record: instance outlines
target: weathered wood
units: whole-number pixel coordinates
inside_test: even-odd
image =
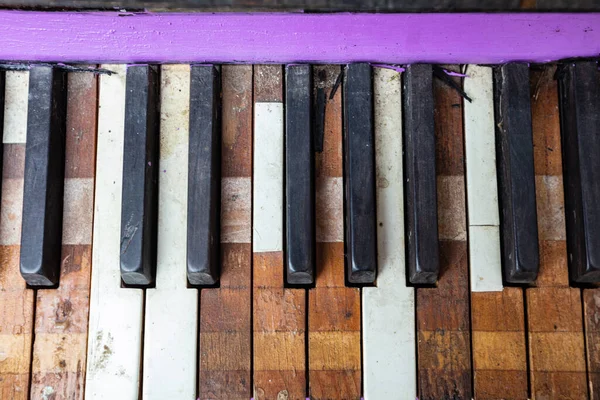
[[[463,159],[461,98],[454,90],[437,80],[433,82],[435,102],[436,157],[438,189],[438,216],[440,247],[440,275],[437,288],[417,288],[416,296],[419,399],[432,399],[449,398],[468,399],[472,398],[471,377],[470,324],[469,311],[468,257],[467,253],[464,174],[462,163],[445,161]]]
[[[404,237],[403,174],[401,158],[402,154],[401,76],[397,71],[377,67],[374,71],[374,107],[377,202],[378,277],[375,287],[364,287],[362,293],[362,316],[364,397],[368,399],[404,398],[409,399],[417,396],[415,329],[415,301],[414,288],[406,286]]]
[[[161,69],[160,90],[160,158],[159,162],[160,182],[158,187],[157,256],[156,286],[146,290],[144,326],[143,380],[142,397],[146,400],[177,398],[184,400],[193,400],[196,395],[197,365],[198,291],[187,287],[186,270],[186,214],[189,208],[185,201],[188,188],[188,160],[190,129],[189,121],[190,107],[190,67],[186,65],[162,65]]]
[[[283,191],[283,134],[282,67],[278,65],[262,66],[254,66],[254,140],[253,193],[253,335],[254,381],[253,396],[256,400],[271,399],[279,397],[296,399],[306,397],[305,353],[306,339],[306,291],[302,289],[286,289],[283,285]]]
[[[0,398],[20,400],[28,399],[34,312],[34,291],[26,288],[25,282],[19,274],[19,263],[23,191],[23,175],[25,160],[25,136],[21,135],[21,143],[15,141],[7,143],[5,136],[1,210],[0,227],[0,353],[4,355],[0,363]],[[6,114],[5,126],[14,123],[13,118],[25,122],[26,114],[17,112]],[[23,92],[27,95],[27,86],[13,81],[13,76],[8,75],[7,86],[16,83],[14,92]],[[8,168],[9,165],[18,166],[17,168]]]
[[[540,269],[536,287],[526,289],[528,332],[529,343],[530,385],[533,398],[559,399],[567,397],[571,399],[585,399],[588,395],[586,384],[586,369],[581,298],[579,289],[569,288],[565,234],[563,185],[560,168],[547,168],[560,161],[555,159],[555,152],[560,154],[557,87],[553,79],[554,67],[547,67],[541,71],[532,71],[530,80],[531,86],[534,144],[538,150],[535,155],[536,187],[537,209],[539,231]],[[547,143],[555,143],[551,148]]]
[[[464,101],[466,169],[469,223],[469,241],[471,285],[471,308],[474,397],[481,398],[523,399],[527,397],[527,368],[524,323],[523,292],[518,288],[503,288],[500,254],[499,221],[496,166],[492,69],[488,67],[469,65],[468,70],[469,78],[464,80],[465,92],[472,98],[472,102]]]
[[[140,391],[139,385],[141,364],[143,307],[144,293],[141,289],[122,289],[119,262],[120,247],[121,221],[119,212],[122,196],[125,90],[126,65],[103,65],[103,67],[117,72],[116,74],[100,76],[99,81],[96,187],[104,189],[95,191],[91,286],[85,392],[85,399],[101,399],[122,397],[137,398]]]
[[[600,342],[600,289],[583,289],[583,308],[586,339],[587,375],[588,382],[589,394],[591,399],[596,400],[600,398],[600,346],[598,345]]]
[[[343,199],[341,171],[330,170],[326,166],[332,162],[342,162],[342,122],[341,103],[342,91],[338,90],[333,98],[329,100],[329,96],[340,70],[339,66],[315,66],[314,71],[315,86],[323,86],[327,101],[325,112],[325,151],[316,155],[319,167],[315,171],[316,177],[317,219],[322,221],[317,234],[316,287],[309,291],[308,319],[309,395],[316,400],[337,398],[344,399],[359,399],[361,394],[360,297],[359,289],[345,287],[344,274],[344,236],[323,235],[323,232],[343,232]],[[334,204],[333,209],[325,207],[325,204]]]
[[[95,75],[70,72],[68,79],[66,134],[64,207],[60,286],[55,290],[38,290],[36,301],[35,332],[32,369],[31,398],[55,397],[56,398],[83,399],[85,375],[90,282],[95,164],[98,83]]]
[[[252,195],[251,191],[252,163],[252,123],[253,113],[252,90],[252,66],[225,66],[221,66],[222,92],[221,195],[221,266],[220,289],[203,289],[201,293],[199,397],[203,399],[212,398],[219,399],[246,400],[252,396],[251,367],[251,260],[251,213]]]
[[[474,393],[475,398],[486,398],[521,399],[527,398],[527,356],[525,340],[523,297],[523,291],[519,288],[504,288],[504,290],[495,292],[471,292],[471,299],[472,343],[473,359]]]

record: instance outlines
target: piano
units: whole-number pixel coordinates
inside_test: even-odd
[[[598,64],[600,14],[164,14],[116,12],[92,13],[0,10],[0,124],[2,128],[0,228],[0,399],[274,399],[355,400],[456,399],[600,399],[600,171],[600,74]],[[500,29],[507,29],[475,52],[467,46]],[[370,27],[353,36],[357,26]]]

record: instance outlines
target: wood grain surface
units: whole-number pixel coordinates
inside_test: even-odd
[[[557,83],[553,78],[555,68],[548,66],[541,70],[531,70],[530,79],[534,152],[540,257],[540,271],[535,287],[526,289],[525,294],[527,309],[531,395],[535,399],[583,399],[588,397],[581,298],[580,289],[569,287],[565,229],[560,137],[560,127],[558,117]]]
[[[2,185],[2,216],[0,220],[0,228],[3,233],[0,246],[0,352],[3,356],[0,362],[0,398],[20,400],[28,398],[30,381],[31,351],[33,333],[34,311],[34,290],[28,289],[19,272],[20,236],[23,189],[24,144],[4,144],[4,165],[20,165],[20,168],[14,168],[21,174],[15,173],[7,177],[8,167],[3,169],[4,175]],[[17,151],[16,147],[22,148]]]
[[[434,80],[436,155],[438,191],[437,195],[440,248],[440,277],[436,288],[418,288],[416,294],[419,399],[425,400],[445,398],[468,399],[472,398],[469,299],[469,281],[466,233],[465,198],[462,137],[463,133],[461,99],[455,91],[438,80]]]
[[[6,90],[4,124],[4,147],[0,227],[0,355],[0,398],[20,400],[29,397],[31,357],[35,303],[34,290],[28,289],[19,272],[24,169],[25,161],[25,131],[27,115],[27,107],[28,89],[28,72],[9,72],[6,76]]]
[[[272,225],[258,226],[268,220],[256,220],[258,207],[265,208],[266,204],[259,204],[256,197],[257,191],[264,190],[256,179],[253,183],[255,196],[254,200],[253,243],[253,326],[254,398],[258,400],[282,398],[293,399],[305,399],[306,392],[306,289],[284,289],[283,266],[283,253],[279,238],[279,248],[273,246],[271,251],[256,252],[256,249],[270,248],[270,238],[266,239],[260,236],[258,232],[282,235],[281,228]],[[280,127],[275,127],[278,116],[272,114],[258,116],[256,111],[257,103],[268,103],[261,110],[266,113],[277,113],[276,105],[283,101],[282,78],[282,67],[278,65],[255,65],[254,72],[255,131],[254,159],[273,156],[267,152],[273,141],[283,140],[273,135],[283,134],[283,119]],[[266,123],[273,131],[261,133],[263,141],[260,149],[257,138],[256,123]],[[278,176],[263,175],[261,184],[268,180],[280,180],[283,175],[283,163],[279,169],[271,171]],[[282,221],[282,210],[267,210],[267,213]],[[284,190],[282,185],[273,190]],[[257,175],[257,169],[255,164],[254,179]],[[267,171],[258,171],[264,175]],[[277,196],[276,192],[268,196]],[[274,149],[279,146],[273,143]]]
[[[251,209],[252,199],[251,188],[252,166],[252,125],[253,105],[252,94],[253,66],[221,66],[222,93],[221,202],[221,266],[220,287],[216,289],[201,289],[200,354],[200,375],[199,379],[200,399],[218,399],[245,400],[251,397],[251,260]]]
[[[91,262],[91,241],[92,237],[95,160],[97,97],[98,89],[97,76],[85,73],[69,73],[68,79],[67,129],[65,163],[65,181],[61,276],[60,285],[57,290],[37,290],[31,390],[31,398],[41,398],[52,395],[56,399],[83,399],[83,388],[85,377]]]
[[[318,233],[316,252],[316,288],[309,290],[308,316],[309,394],[314,400],[337,399],[359,399],[361,394],[360,289],[345,287],[344,274],[344,235],[333,237]],[[341,107],[342,87],[338,88],[332,100],[328,98],[340,72],[340,66],[315,66],[313,71],[315,85],[324,87],[327,101],[325,111],[324,142],[323,152],[316,154],[316,219],[320,222],[317,229],[332,232],[340,232],[344,225],[342,208],[341,171],[337,168],[328,168],[333,165],[340,165],[342,161],[342,118]],[[327,209],[324,204],[339,204],[338,209]],[[327,190],[334,186],[339,190]]]
[[[471,286],[471,322],[474,394],[476,398],[490,399],[494,398],[513,399],[523,399],[527,397],[528,384],[527,377],[527,361],[523,297],[523,291],[519,288],[502,287],[500,255],[500,242],[497,229],[490,245],[497,246],[498,258],[485,253],[494,250],[482,245],[481,239],[476,240],[477,228],[498,228],[498,200],[496,187],[495,136],[493,121],[494,113],[492,99],[493,95],[492,74],[491,68],[469,66],[467,73],[471,76],[464,81],[465,91],[474,99],[472,104],[463,99],[463,105],[466,109],[465,116],[465,123],[472,131],[465,130],[465,140],[471,140],[471,147],[466,146],[468,158],[466,164],[469,189],[469,223]],[[483,153],[480,140],[485,133],[489,134],[490,153]],[[489,163],[487,174],[478,176],[487,165],[477,165],[478,162]],[[475,256],[478,251],[490,259]],[[480,148],[473,147],[479,143]]]

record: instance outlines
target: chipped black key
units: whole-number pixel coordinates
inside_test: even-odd
[[[569,63],[560,67],[558,73],[560,100],[560,112],[563,158],[566,227],[570,280],[580,283],[600,282],[600,110],[600,83],[597,62],[593,61]]]
[[[218,281],[219,260],[220,176],[220,142],[219,109],[220,87],[219,74],[214,66],[206,65],[191,66],[189,141],[188,189],[187,259],[187,276],[191,285],[212,285]]]
[[[372,74],[370,64],[364,63],[347,65],[345,73],[344,92],[344,157],[345,165],[344,170],[346,233],[346,248],[347,278],[350,283],[363,284],[373,283],[376,277],[377,265],[376,234],[375,181],[374,150]]]
[[[510,63],[497,68],[494,72],[494,95],[499,191],[502,249],[502,258],[504,273],[504,280],[509,283],[532,283],[537,277],[539,265],[537,220],[535,190],[532,125],[530,102],[529,69],[528,64]]]
[[[120,262],[121,278],[126,285],[151,285],[154,281],[156,262],[157,210],[158,191],[157,193],[159,149],[159,80],[157,67],[148,65],[133,65],[127,67],[124,132],[123,185],[122,193]]]
[[[60,271],[61,255],[65,147],[66,123],[67,81],[65,72],[48,66],[33,66],[30,70],[26,149],[24,179],[23,208],[20,262],[20,273],[30,286],[52,286],[58,284]]]
[[[286,270],[287,284],[312,284],[314,280],[315,252],[315,210],[313,146],[311,111],[311,69],[309,65],[294,65],[286,67],[286,95],[285,100],[286,120],[285,159],[286,181],[286,246],[285,250]]]
[[[433,78],[432,65],[428,64],[408,65],[403,75],[403,112],[405,187],[407,253],[409,281],[414,284],[435,284],[439,275],[439,253],[437,211],[435,144]]]

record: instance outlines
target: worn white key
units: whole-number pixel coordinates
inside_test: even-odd
[[[253,198],[253,253],[263,252],[282,251],[283,225],[283,110],[283,104],[279,102],[255,103],[254,140],[254,180],[253,185],[254,189]]]
[[[95,207],[93,235],[93,246],[87,366],[85,394],[85,399],[138,399],[139,391],[142,339],[143,300],[144,294],[142,290],[121,288],[120,267],[120,228],[121,218],[119,210],[121,209],[126,66],[122,65],[103,65],[104,68],[117,72],[111,76],[105,75],[100,76]]]
[[[188,157],[190,70],[189,65],[164,65],[161,69],[161,103],[158,234],[156,288],[146,290],[146,302],[143,373],[143,399],[152,400],[174,399],[195,400],[197,371],[196,364],[197,353],[198,299],[198,289],[187,289],[186,264]]]
[[[464,119],[468,217],[471,287],[471,291],[502,291],[502,280],[499,227],[499,214],[495,146],[493,87],[492,68],[469,64],[467,71],[468,76],[464,81],[465,92],[472,98],[472,102],[464,102]]]
[[[364,395],[367,400],[408,399],[413,400],[416,396],[416,374],[414,289],[406,286],[405,269],[402,154],[401,81],[399,73],[391,70],[376,68],[374,72],[375,130],[377,195],[378,245],[378,274],[376,287],[364,287],[362,303],[363,323],[363,353]]]
[[[27,120],[29,87],[29,71],[7,71],[5,77],[5,89],[3,143],[26,143]]]

